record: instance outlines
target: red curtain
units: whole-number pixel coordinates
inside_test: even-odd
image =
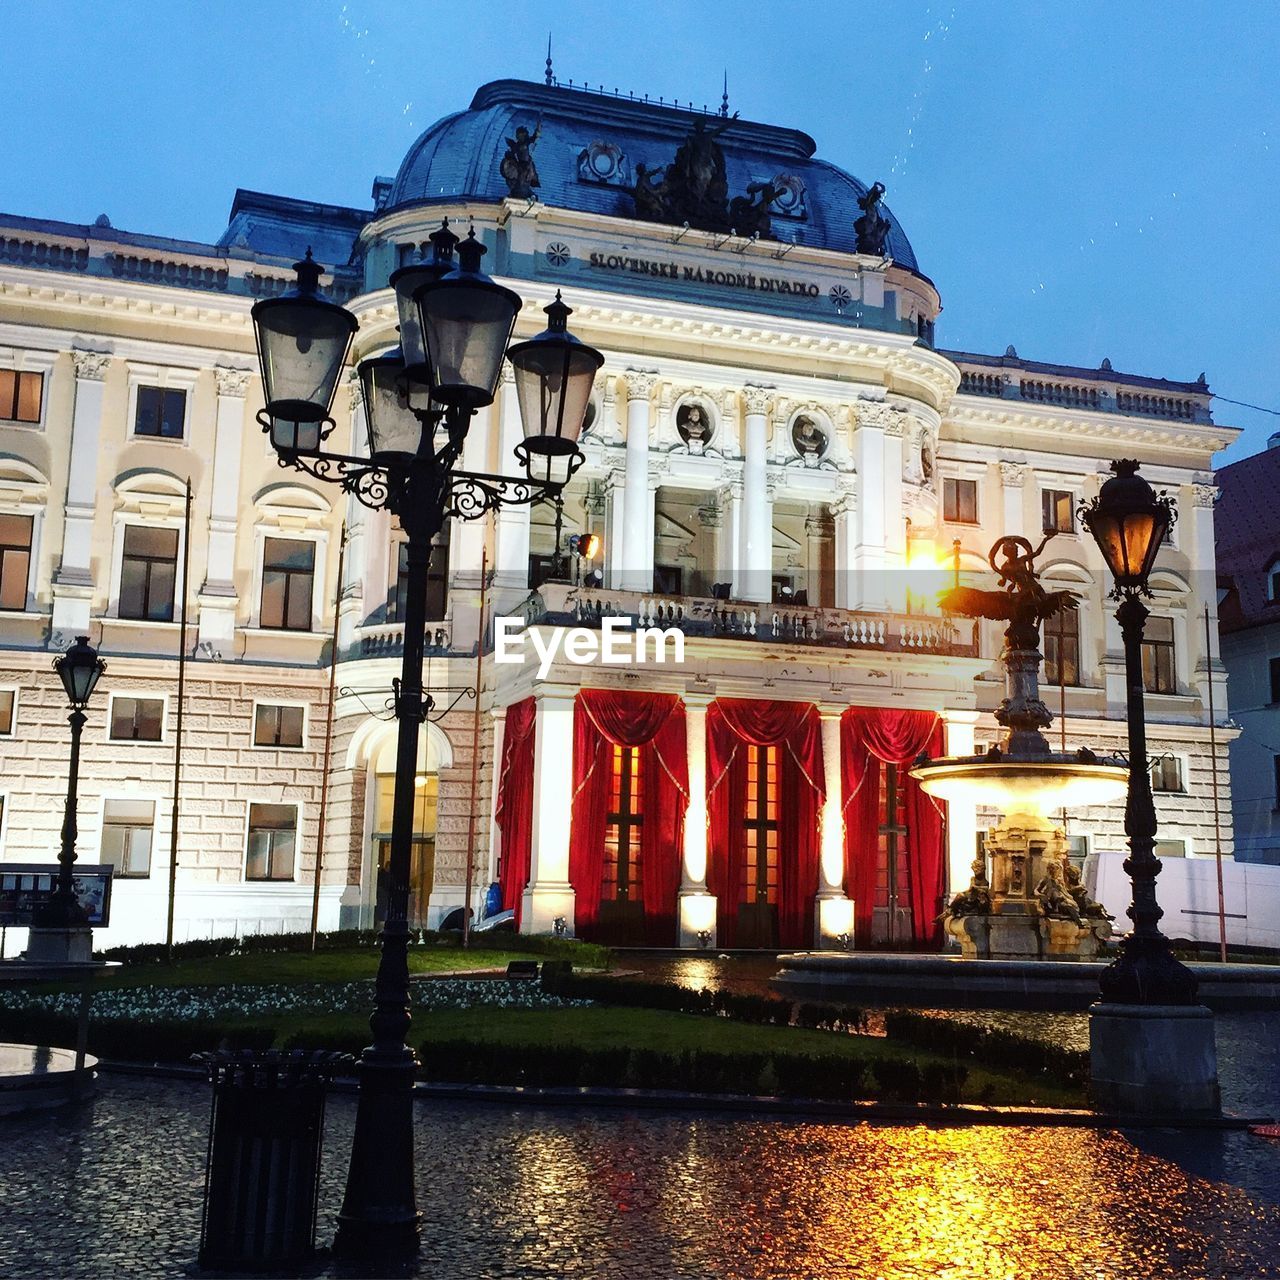
[[[898,765],[904,793],[914,944],[939,945],[942,931],[938,923],[945,887],[943,840],[944,821],[942,805],[926,794],[905,771],[922,752],[939,757],[944,751],[942,718],[935,712],[854,707],[842,716],[842,785],[845,820],[845,889],[855,903],[855,928],[859,944],[869,942],[875,886],[880,800],[880,771],[883,763]]]
[[[501,851],[499,881],[503,910],[515,910],[516,925],[519,929],[523,894],[529,879],[531,857],[533,801],[535,700],[528,698],[509,707],[506,715],[495,819],[501,831]]]
[[[745,756],[739,749],[744,744],[780,747],[778,926],[780,947],[791,949],[812,945],[812,904],[817,891],[820,850],[819,820],[825,789],[819,713],[812,704],[760,701],[745,699],[717,699],[709,709],[707,723],[708,753],[709,889],[718,899],[717,917],[718,939],[722,946],[735,945],[745,837],[742,821],[746,806],[747,776]]]
[[[625,693],[602,690],[581,690],[575,704],[573,779],[574,793],[568,876],[575,889],[575,933],[590,938],[599,916],[613,745],[640,748],[641,814],[640,876],[647,942],[666,947],[675,942],[677,892],[680,876],[685,811],[689,800],[684,706],[678,695]]]

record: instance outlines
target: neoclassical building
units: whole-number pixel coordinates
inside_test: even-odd
[[[1199,617],[1214,600],[1213,458],[1237,433],[1212,421],[1207,385],[945,349],[935,328],[941,301],[882,192],[821,160],[802,131],[554,85],[500,80],[425,132],[360,210],[240,190],[216,245],[3,214],[0,239],[0,860],[45,861],[56,855],[67,766],[65,711],[50,657],[87,633],[108,662],[86,729],[80,792],[80,858],[116,867],[110,942],[162,937],[172,858],[178,937],[307,927],[317,874],[322,928],[377,921],[390,820],[394,727],[387,708],[403,637],[401,535],[391,518],[279,464],[254,419],[262,404],[249,308],[286,287],[305,249],[327,266],[323,286],[359,317],[352,363],[396,343],[390,272],[415,258],[442,218],[485,241],[487,270],[524,297],[517,337],[543,328],[542,309],[562,290],[575,333],[605,353],[582,446],[587,457],[562,506],[511,506],[480,522],[453,521],[434,552],[427,677],[436,701],[421,753],[412,912],[426,926],[463,902],[469,853],[474,901],[494,882],[523,927],[660,946],[940,946],[935,920],[948,893],[966,884],[990,814],[925,798],[906,772],[918,753],[967,752],[996,738],[999,632],[938,613],[935,596],[955,569],[976,580],[997,535],[1053,536],[1039,559],[1049,584],[1078,592],[1080,611],[1046,640],[1048,700],[1066,711],[1066,741],[1108,751],[1124,746],[1123,660],[1097,553],[1073,517],[1118,457],[1131,456],[1177,500],[1181,519],[1158,561],[1146,676],[1171,933],[1208,936],[1192,865],[1216,847],[1209,777],[1208,688],[1225,714],[1223,672],[1206,658]],[[1125,905],[1119,807],[1067,814],[1074,852],[1113,911]],[[463,465],[514,476],[521,425],[512,381],[472,422]],[[172,842],[179,636],[184,600],[188,626],[177,849]],[[344,379],[334,409],[341,448],[364,448],[358,383]],[[645,626],[666,633],[636,653],[632,632]],[[1230,857],[1230,796],[1219,833]]]

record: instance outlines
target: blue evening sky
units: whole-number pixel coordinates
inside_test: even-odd
[[[789,3],[785,0],[507,1],[442,6],[415,0],[280,2],[6,0],[4,73],[0,80],[0,210],[85,223],[104,211],[119,228],[207,241],[222,231],[236,186],[363,207],[374,174],[393,174],[414,137],[440,116],[466,106],[478,84],[505,76],[541,80],[549,30],[559,77],[716,106],[726,68],[732,106],[748,118],[802,128],[817,140],[819,155],[888,188],[888,200],[945,300],[938,338],[943,345],[999,354],[1011,342],[1026,357],[1181,378],[1204,372],[1219,394],[1280,410],[1276,301],[1280,286],[1276,209],[1280,196],[1280,6],[1268,0],[1132,0]],[[1260,449],[1280,418],[1217,402],[1217,420],[1248,428],[1228,459]]]

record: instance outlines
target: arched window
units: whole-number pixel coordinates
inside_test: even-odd
[[[1280,556],[1274,556],[1265,569],[1267,601],[1280,601]]]

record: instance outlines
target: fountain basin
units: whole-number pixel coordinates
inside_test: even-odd
[[[1003,813],[1046,815],[1053,811],[1107,803],[1125,795],[1128,784],[1128,768],[1113,761],[1086,762],[1073,753],[1054,753],[1042,758],[973,756],[940,758],[912,768],[909,774],[920,782],[924,791],[941,799],[994,808]]]

